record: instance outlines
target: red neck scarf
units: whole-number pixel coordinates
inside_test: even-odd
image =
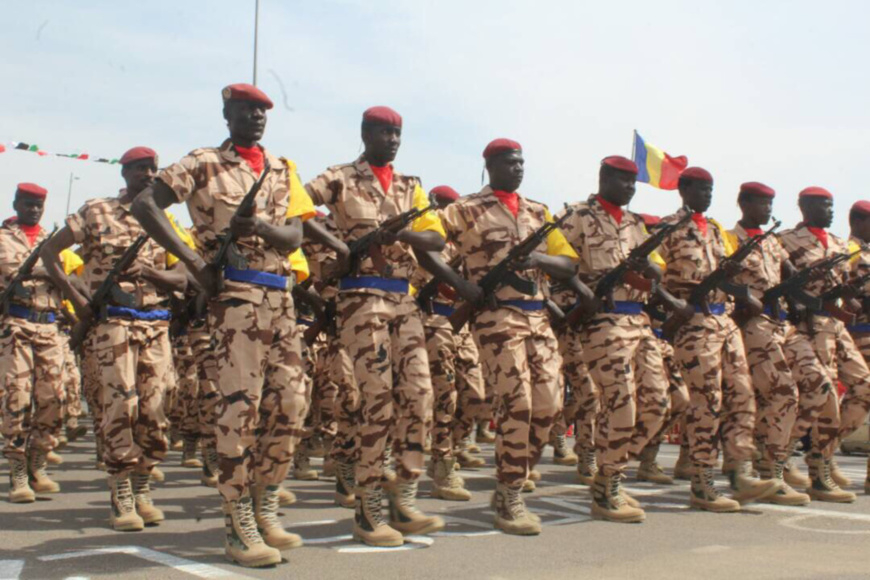
[[[745,231],[750,238],[764,234],[761,228],[744,228]]]
[[[493,194],[502,202],[515,218],[518,216],[519,202],[519,198],[517,192],[509,192],[498,190],[493,190]]]
[[[393,167],[389,164],[382,167],[379,167],[369,164],[372,171],[377,178],[385,194],[388,192],[393,180]]]
[[[621,223],[624,213],[621,207],[614,204],[605,200],[602,196],[598,195],[596,198],[606,212],[615,220],[618,225]]]
[[[708,223],[706,219],[703,214],[697,212],[692,215],[692,219],[698,228],[701,232],[704,237],[707,233],[707,227]]]
[[[264,169],[265,161],[263,150],[259,146],[247,147],[242,147],[238,145],[234,145],[236,151],[245,161],[255,174],[260,175]]]
[[[18,225],[27,237],[29,245],[32,247],[35,243],[37,238],[42,230],[41,225],[28,226],[21,224]]]
[[[819,228],[815,227],[807,226],[807,230],[815,236],[823,246],[826,249],[828,249],[828,242],[827,231],[823,228]]]

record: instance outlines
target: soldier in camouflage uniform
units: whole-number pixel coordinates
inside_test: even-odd
[[[230,137],[218,147],[197,149],[161,172],[155,182],[134,204],[135,214],[154,239],[179,257],[209,296],[208,325],[214,335],[217,385],[221,395],[216,421],[217,452],[219,459],[218,490],[222,496],[225,519],[225,556],[244,566],[257,567],[280,563],[280,551],[302,545],[300,536],[286,532],[278,519],[279,489],[291,466],[294,449],[302,432],[307,405],[298,331],[292,294],[292,268],[288,255],[300,246],[302,235],[300,220],[312,217],[315,211],[297,175],[294,162],[273,156],[259,144],[265,130],[267,109],[273,108],[271,100],[258,88],[243,83],[225,87],[222,94]],[[161,209],[185,201],[193,223],[198,252],[186,247]],[[220,271],[210,264],[228,227],[236,235],[232,260]],[[253,216],[236,215],[236,209],[253,184],[262,177],[262,186],[255,198]]]
[[[97,320],[86,339],[88,355],[96,366],[96,377],[99,382],[97,400],[102,414],[99,432],[111,490],[111,525],[118,531],[141,530],[145,524],[156,524],[164,519],[163,512],[153,505],[148,482],[153,468],[165,457],[168,447],[164,397],[171,365],[171,349],[168,335],[169,313],[161,308],[159,292],[183,291],[187,281],[183,273],[167,271],[168,259],[166,251],[149,241],[142,248],[133,264],[117,279],[118,287],[132,299],[133,308],[113,303],[98,305]],[[153,180],[157,165],[157,154],[150,149],[138,146],[121,157],[122,173],[127,186],[117,197],[90,200],[76,213],[67,218],[65,227],[46,245],[43,255],[50,273],[82,318],[93,316],[89,298],[74,287],[53,256],[75,243],[81,244],[85,265],[83,278],[90,293],[95,292],[120,256],[144,232],[130,211],[131,203]]]
[[[27,503],[35,501],[35,494],[57,493],[61,487],[46,474],[47,454],[57,447],[63,424],[64,386],[62,377],[63,355],[63,340],[56,322],[61,303],[60,292],[49,280],[45,269],[38,261],[30,275],[12,295],[0,316],[0,383],[2,419],[3,453],[9,462],[9,501],[13,503]],[[6,291],[22,264],[49,234],[39,225],[48,191],[34,184],[23,183],[18,185],[13,202],[17,217],[6,220],[0,228],[0,291]]]
[[[841,488],[850,482],[836,470],[833,456],[840,439],[851,433],[865,420],[870,403],[870,371],[843,322],[835,317],[830,310],[831,306],[826,304],[823,311],[804,310],[796,329],[808,339],[816,358],[805,350],[796,357],[796,365],[817,367],[816,359],[820,362],[825,376],[819,382],[824,386],[817,390],[813,404],[801,405],[798,427],[805,429],[808,422],[812,427],[811,447],[806,459],[810,472],[811,484],[807,491],[811,498],[821,501],[840,502],[853,502],[856,495]],[[779,238],[794,266],[800,269],[848,249],[844,242],[826,230],[833,220],[833,195],[821,187],[808,187],[799,194],[799,205],[804,221],[793,229],[782,232]],[[810,296],[819,296],[848,280],[850,265],[842,263],[837,267],[826,270],[823,276],[813,280],[803,288]],[[841,408],[838,404],[836,386],[838,380],[848,389]]]
[[[758,481],[751,477],[751,460],[755,451],[753,436],[755,417],[755,404],[743,342],[738,328],[729,314],[732,307],[726,294],[716,288],[706,305],[694,305],[696,312],[690,317],[684,315],[674,338],[674,349],[690,394],[690,404],[686,421],[693,469],[690,504],[694,507],[715,512],[740,511],[740,504],[773,495],[780,486],[777,481]],[[664,285],[679,298],[688,298],[693,288],[715,270],[730,251],[719,225],[703,215],[712,200],[713,179],[709,172],[700,168],[689,168],[682,173],[678,186],[685,207],[662,220],[671,224],[692,212],[691,222],[667,238],[659,249],[667,265],[663,278]],[[727,467],[735,499],[724,498],[715,488],[713,472],[718,456],[720,416],[730,418],[721,435],[726,455],[732,462]],[[736,267],[727,273],[737,275]]]
[[[444,246],[442,226],[434,212],[427,212],[398,234],[382,231],[356,271],[350,271],[348,247],[338,246],[340,283],[337,308],[341,339],[354,366],[354,373],[360,396],[359,457],[355,470],[357,490],[353,531],[356,539],[370,545],[391,546],[403,544],[403,534],[425,534],[443,529],[443,519],[424,515],[416,506],[417,482],[423,467],[423,446],[431,423],[432,391],[423,328],[418,307],[409,293],[409,280],[418,265],[413,251],[440,251]],[[315,204],[328,206],[345,245],[376,229],[382,220],[429,204],[417,178],[395,173],[392,165],[401,141],[402,118],[389,107],[373,107],[364,112],[361,133],[365,151],[355,162],[331,167],[306,185]],[[382,516],[382,482],[387,441],[391,430],[395,441],[398,480],[388,487],[389,523]]]
[[[555,229],[536,252],[517,264],[514,278],[497,289],[494,298],[477,313],[470,327],[479,347],[484,379],[495,391],[497,488],[493,499],[496,527],[507,533],[525,535],[538,534],[541,530],[539,518],[528,511],[521,496],[521,490],[549,438],[549,432],[562,406],[559,375],[561,364],[557,343],[543,306],[545,273],[558,280],[572,278],[577,256],[560,231]],[[505,138],[490,143],[483,152],[491,182],[478,193],[463,198],[444,209],[441,216],[449,239],[463,258],[471,282],[456,278],[448,279],[464,299],[474,304],[480,304],[482,292],[477,283],[492,268],[505,258],[512,247],[552,219],[545,206],[517,194],[523,175],[524,161],[520,144]]]

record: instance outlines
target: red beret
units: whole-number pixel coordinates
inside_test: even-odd
[[[850,213],[859,213],[867,215],[870,215],[870,201],[864,200],[860,200],[862,201],[855,202],[852,207]]]
[[[456,201],[461,196],[454,189],[446,185],[442,185],[433,188],[430,192],[432,196],[446,200],[452,201]]]
[[[702,168],[698,167],[689,167],[683,171],[680,175],[681,178],[686,177],[695,180],[704,181],[713,184],[713,178],[711,174],[706,170]]]
[[[497,138],[489,143],[483,152],[484,159],[488,159],[493,156],[504,152],[513,151],[522,151],[522,147],[518,142],[505,138]]]
[[[233,100],[246,101],[251,101],[257,103],[263,104],[267,110],[273,108],[273,103],[265,93],[256,87],[252,85],[244,83],[237,83],[225,87],[222,91],[222,97],[224,102]]]
[[[45,199],[47,195],[47,190],[44,188],[33,183],[19,183],[17,186],[17,193],[27,194],[28,196],[40,199]]]
[[[367,123],[388,125],[402,128],[402,117],[394,110],[389,107],[383,106],[374,106],[363,112],[363,122]]]
[[[759,182],[745,182],[740,187],[740,193],[747,193],[760,196],[772,198],[775,197],[775,191],[771,188]]]
[[[123,154],[119,161],[122,166],[145,159],[153,159],[156,166],[157,163],[157,153],[152,149],[143,146],[139,146],[130,149]]]
[[[833,199],[833,195],[827,190],[821,187],[815,186],[811,186],[802,190],[799,194],[799,198],[812,197],[819,197],[829,199]]]
[[[657,216],[646,214],[640,213],[642,214],[638,214],[641,218],[646,226],[650,227],[661,223],[661,218]]]
[[[639,171],[635,162],[627,158],[620,156],[608,156],[603,159],[601,163],[603,165],[618,170],[623,171],[637,175]]]

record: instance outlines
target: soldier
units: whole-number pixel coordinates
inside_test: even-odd
[[[751,477],[751,459],[755,451],[752,435],[754,426],[755,404],[742,338],[734,321],[728,314],[731,306],[725,293],[718,289],[712,293],[709,303],[694,306],[694,316],[681,318],[684,322],[674,337],[675,354],[689,388],[690,403],[686,421],[693,469],[690,504],[694,507],[714,512],[739,512],[741,504],[773,495],[780,486],[776,481],[757,481]],[[692,167],[682,173],[677,185],[685,207],[662,220],[670,224],[691,213],[693,218],[688,225],[668,237],[661,246],[660,252],[667,265],[663,278],[664,285],[677,297],[688,298],[693,288],[715,270],[730,252],[719,224],[703,216],[712,201],[713,178],[705,169]],[[714,486],[713,470],[717,462],[720,415],[729,418],[728,428],[722,430],[721,436],[726,455],[732,461],[727,467],[735,499],[722,497]],[[737,275],[736,268],[731,267],[729,274]]]
[[[559,231],[554,230],[540,249],[515,266],[516,272],[511,281],[497,289],[492,301],[476,314],[470,328],[479,347],[485,382],[492,385],[495,394],[496,432],[496,467],[497,485],[493,500],[496,528],[510,534],[533,535],[541,532],[540,519],[528,511],[520,494],[524,484],[539,458],[561,406],[559,371],[562,366],[557,343],[543,307],[545,273],[558,281],[573,277],[576,254]],[[507,138],[491,141],[483,153],[490,181],[480,192],[463,198],[449,206],[441,214],[449,238],[463,258],[470,282],[454,274],[446,279],[473,305],[481,303],[482,291],[477,283],[493,267],[505,258],[512,247],[552,219],[544,205],[521,196],[517,192],[523,179],[524,161],[520,144]]]
[[[772,479],[780,482],[780,489],[764,501],[782,505],[807,505],[810,497],[791,488],[784,480],[784,470],[791,453],[789,443],[797,416],[799,392],[796,379],[791,372],[791,360],[788,355],[788,345],[803,339],[780,313],[781,309],[766,305],[764,312],[753,312],[748,309],[738,312],[750,372],[758,406],[755,438],[761,445],[762,458],[759,470],[763,479]],[[754,296],[760,300],[765,291],[780,283],[782,272],[793,273],[793,269],[783,248],[775,238],[766,238],[742,264],[742,271],[733,279],[735,283],[746,285]],[[775,193],[772,188],[757,182],[748,182],[741,185],[738,197],[742,218],[728,234],[735,248],[753,237],[762,235],[761,227],[770,221]]]
[[[631,453],[635,456],[660,429],[667,406],[667,382],[660,350],[643,307],[649,292],[621,282],[612,294],[613,304],[594,304],[588,311],[587,321],[578,332],[564,335],[581,343],[584,362],[598,391],[600,403],[595,439],[598,470],[592,482],[592,514],[594,518],[623,523],[642,522],[646,515],[639,506],[629,505],[621,488],[622,473]],[[647,235],[642,218],[623,209],[633,198],[638,169],[634,162],[621,156],[609,156],[602,161],[599,173],[599,191],[586,201],[569,205],[573,212],[563,224],[565,235],[580,257],[578,271],[581,282],[594,288],[602,276],[628,258],[629,252],[643,242]],[[660,274],[646,258],[634,267],[648,278],[657,278]],[[673,309],[687,307],[658,286],[660,297]]]
[[[35,494],[58,493],[61,487],[49,477],[46,471],[48,453],[57,447],[63,424],[64,385],[62,380],[63,342],[56,321],[61,304],[61,296],[55,285],[51,283],[44,267],[37,263],[29,276],[18,289],[13,291],[0,316],[0,390],[3,394],[2,415],[3,452],[10,464],[10,480],[9,501],[13,503],[35,502]],[[13,202],[16,217],[6,220],[0,228],[0,289],[6,291],[22,264],[48,235],[39,223],[43,213],[47,190],[33,183],[22,183],[17,186]]]
[[[805,309],[796,329],[811,343],[815,356],[805,354],[797,359],[797,365],[816,365],[816,358],[824,368],[825,376],[817,382],[822,383],[814,404],[802,405],[800,423],[812,425],[811,447],[806,459],[810,472],[811,484],[807,491],[811,498],[821,501],[838,502],[854,502],[856,495],[841,488],[849,484],[848,480],[837,471],[833,458],[839,440],[853,432],[866,417],[870,401],[870,371],[843,322],[832,315],[832,305],[826,303],[825,310],[815,311],[810,308]],[[794,266],[800,270],[830,256],[847,251],[846,243],[827,231],[833,219],[833,195],[822,187],[807,187],[799,193],[799,206],[804,220],[796,228],[782,232],[780,240]],[[813,280],[804,287],[804,291],[811,296],[821,296],[826,292],[848,281],[849,264],[841,264],[837,267],[827,269],[822,277]],[[839,408],[835,386],[838,380],[846,386],[847,392]]]
[[[427,212],[406,229],[396,234],[382,230],[368,257],[361,262],[357,271],[349,272],[347,247],[338,246],[340,279],[337,307],[341,339],[354,366],[354,373],[360,394],[359,459],[355,471],[357,489],[353,533],[358,541],[377,546],[402,545],[404,535],[436,532],[445,526],[442,518],[426,516],[416,507],[417,481],[423,468],[423,447],[431,421],[432,391],[423,328],[418,307],[409,293],[409,280],[417,265],[414,251],[440,251],[444,244],[441,224],[433,212]],[[376,229],[382,219],[429,204],[417,178],[396,173],[391,164],[399,150],[402,128],[401,116],[388,107],[374,107],[364,111],[361,130],[365,151],[355,162],[331,167],[306,186],[315,204],[328,206],[345,245]],[[388,487],[390,524],[382,517],[382,481],[387,440],[392,428],[395,440],[398,480]]]

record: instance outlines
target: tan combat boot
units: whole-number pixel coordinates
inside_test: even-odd
[[[621,492],[621,474],[614,474],[608,477],[599,471],[594,478],[592,488],[592,507],[591,514],[594,519],[605,520],[618,523],[639,523],[645,521],[645,512],[641,508],[630,506]]]
[[[150,477],[149,473],[142,473],[134,471],[130,476],[130,480],[133,494],[136,511],[145,524],[157,524],[165,519],[164,513],[154,505],[153,500],[151,496],[149,483]]]
[[[277,564],[281,562],[281,556],[280,551],[265,544],[257,529],[257,523],[254,516],[252,501],[251,497],[244,497],[237,501],[226,502],[222,505],[225,516],[225,555],[227,559],[245,567],[263,567]]]
[[[203,463],[197,458],[197,437],[184,437],[183,444],[181,466],[187,468],[196,468],[198,469],[203,467]]]
[[[830,462],[830,466],[831,478],[836,484],[842,488],[850,487],[853,483],[840,469],[835,459],[831,457]]]
[[[551,437],[551,444],[554,450],[554,458],[553,460],[556,465],[571,466],[577,465],[579,461],[577,454],[570,448],[567,441],[567,438],[564,434]]]
[[[323,437],[319,434],[315,434],[306,441],[301,441],[299,445],[305,448],[309,457],[323,458],[328,450]]]
[[[522,493],[533,493],[536,489],[536,484],[534,480],[530,479],[526,479],[523,483],[521,489]]]
[[[353,463],[340,462],[336,461],[336,471],[335,502],[338,506],[350,509],[354,509],[356,502],[354,491],[356,486],[355,479],[355,467]]]
[[[461,477],[454,470],[455,459],[451,457],[445,457],[438,459],[433,459],[432,463],[433,467],[432,477],[433,481],[432,497],[452,501],[469,501],[472,497],[470,492],[464,488],[464,483]]]
[[[279,500],[277,491],[278,485],[273,485],[255,489],[253,498],[255,514],[255,518],[260,535],[267,545],[281,551],[301,547],[303,543],[301,536],[285,531],[278,518]]]
[[[62,465],[64,463],[64,459],[60,455],[54,451],[49,451],[45,453],[47,463],[54,466]]]
[[[674,479],[685,480],[691,480],[694,474],[694,467],[689,456],[689,448],[681,445],[678,457],[673,470],[674,476],[673,474]]]
[[[216,488],[218,479],[218,457],[216,449],[213,444],[203,444],[202,449],[202,458],[203,456],[202,467],[201,484],[207,487]]]
[[[492,502],[495,513],[494,527],[508,534],[517,535],[537,535],[541,533],[541,526],[540,519],[533,516],[528,510],[521,496],[520,487],[510,487],[502,483],[498,483]]]
[[[150,476],[151,480],[155,482],[160,483],[165,481],[165,475],[163,471],[156,466],[154,466],[151,470]]]
[[[280,507],[287,507],[296,503],[297,499],[293,492],[283,487],[283,485],[278,485],[277,494]]]
[[[581,450],[577,467],[578,479],[580,483],[588,486],[592,486],[594,478],[597,472],[597,468],[596,457],[594,448],[585,448]]]
[[[67,423],[65,430],[67,439],[70,442],[74,442],[87,434],[87,427],[79,424],[77,419],[70,419]]]
[[[144,529],[144,520],[137,514],[130,477],[126,474],[109,476],[111,510],[110,517],[110,523],[115,531],[140,531]]]
[[[378,547],[395,547],[400,546],[405,542],[402,533],[387,524],[383,517],[383,493],[381,488],[373,486],[355,489],[355,512],[353,530],[354,539],[365,544]]]
[[[307,447],[303,444],[301,444],[294,455],[294,460],[293,477],[298,480],[305,481],[313,481],[319,478],[317,471],[312,468],[310,464],[310,458]]]
[[[535,469],[530,469],[529,472],[528,476],[528,480],[535,482],[541,481],[542,477],[541,472]]]
[[[787,448],[788,458],[785,465],[784,476],[784,481],[792,487],[804,489],[809,488],[812,484],[809,478],[801,473],[794,459],[794,453],[800,443],[800,439],[793,439]]]
[[[460,447],[454,450],[454,456],[459,466],[464,469],[473,468],[479,468],[486,465],[485,459],[473,455],[467,448]]]
[[[322,477],[327,478],[331,478],[336,477],[336,463],[331,456],[324,457],[322,468]]]
[[[489,421],[482,421],[477,423],[476,432],[476,441],[479,443],[495,443],[495,435],[489,428]]]
[[[392,442],[390,439],[385,449],[382,471],[382,481],[385,483],[391,483],[396,481],[397,474],[392,464],[393,459]]]
[[[470,435],[466,435],[468,436],[463,437],[459,445],[460,448],[468,450],[471,454],[481,453],[481,448],[472,440]]]
[[[809,477],[811,481],[811,486],[807,488],[807,492],[811,499],[818,501],[837,503],[850,503],[855,502],[857,498],[854,493],[841,489],[831,477],[830,460],[825,460],[819,453],[813,453],[808,455],[806,460],[809,468]]]
[[[730,464],[727,473],[731,488],[734,492],[731,497],[740,503],[741,505],[766,498],[775,494],[781,486],[782,482],[773,479],[763,480],[755,479],[752,475],[753,470],[751,461],[737,461]]]
[[[674,482],[672,478],[666,475],[662,468],[657,462],[657,455],[659,451],[659,445],[649,445],[640,452],[640,464],[637,471],[636,477],[638,481],[643,481],[665,485],[672,485]]]
[[[766,460],[762,460],[759,466],[759,470],[763,478],[776,480],[780,482],[780,489],[774,494],[764,499],[764,502],[778,505],[795,506],[803,506],[809,504],[812,499],[806,494],[798,492],[784,481],[784,471],[785,461],[779,461],[773,462]]]
[[[54,448],[56,450],[61,450],[68,446],[69,441],[65,434],[63,434],[57,435],[57,443]]]
[[[398,482],[387,490],[387,495],[389,511],[390,526],[404,535],[423,535],[443,530],[446,524],[440,516],[426,516],[416,505],[416,497],[419,483],[415,482]]]
[[[60,486],[47,475],[46,468],[48,463],[47,458],[47,453],[41,450],[31,448],[28,454],[28,471],[31,489],[37,494],[54,493],[60,492]]]
[[[712,512],[717,513],[737,512],[741,510],[740,503],[732,499],[723,496],[715,489],[713,468],[699,464],[693,466],[693,471],[690,494],[691,496],[690,505],[695,508]]]
[[[30,503],[34,502],[36,498],[34,490],[30,487],[28,473],[27,461],[24,459],[9,459],[9,472],[10,482],[9,501],[12,503]]]

